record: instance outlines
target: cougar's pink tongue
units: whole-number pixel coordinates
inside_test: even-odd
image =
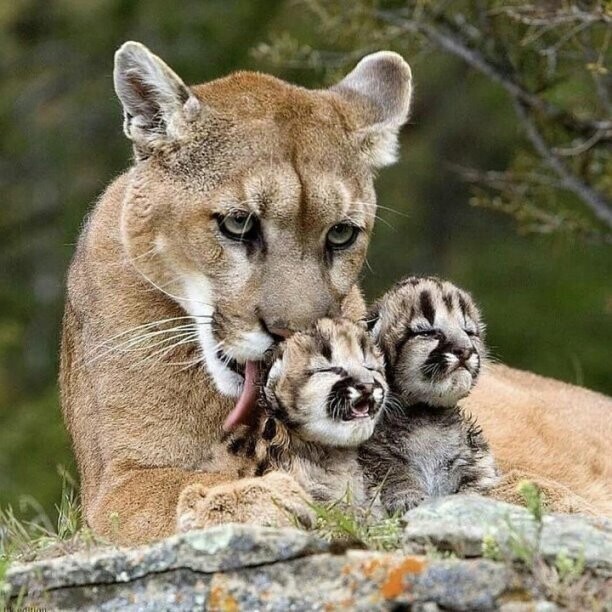
[[[234,408],[227,417],[224,423],[224,430],[229,431],[239,425],[250,421],[256,408],[257,400],[257,389],[256,385],[258,373],[258,366],[256,362],[251,361],[247,361],[245,365],[245,378],[243,390]]]

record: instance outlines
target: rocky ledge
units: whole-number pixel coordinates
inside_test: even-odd
[[[177,536],[149,545],[131,549],[108,548],[25,564],[12,564],[1,587],[10,607],[90,610],[325,610],[505,610],[606,609],[612,600],[612,521],[575,515],[547,515],[539,520],[523,508],[474,496],[451,496],[424,505],[406,514],[401,547],[391,552],[356,550],[324,541],[315,534],[296,530],[227,525]]]

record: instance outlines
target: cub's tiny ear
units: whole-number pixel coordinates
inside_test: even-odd
[[[170,142],[181,139],[187,131],[187,124],[197,118],[201,110],[201,103],[172,69],[143,45],[137,42],[130,41],[123,44],[115,54],[114,79],[115,90],[122,104],[124,112],[124,133],[133,142],[137,158],[145,158],[154,150]]]
[[[374,328],[380,319],[380,313],[377,311],[370,311],[367,316],[364,322],[368,331],[368,332],[372,332]]]
[[[362,150],[373,167],[382,167],[393,163],[397,160],[398,138],[400,128],[408,119],[412,96],[412,76],[410,67],[404,59],[396,53],[388,51],[382,51],[365,56],[344,79],[331,88],[359,107],[364,124],[357,133]]]
[[[269,349],[264,352],[263,358],[262,363],[263,361],[263,367],[266,372],[270,370],[276,359],[282,355],[282,348],[277,346]]]

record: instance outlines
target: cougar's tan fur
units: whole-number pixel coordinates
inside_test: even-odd
[[[612,515],[612,454],[609,447],[612,436],[612,399],[593,391],[501,365],[493,365],[485,368],[477,385],[462,404],[478,420],[504,477],[502,484],[493,496],[514,502],[518,500],[515,484],[522,479],[529,479],[540,485],[551,510],[572,511]]]
[[[240,362],[261,359],[274,340],[270,328],[301,329],[324,315],[361,318],[366,310],[356,285],[375,218],[374,169],[393,160],[397,131],[407,118],[411,84],[410,69],[400,56],[386,51],[368,56],[341,82],[329,90],[310,91],[262,74],[241,72],[190,89],[159,59],[138,43],[126,43],[116,55],[115,86],[125,111],[124,130],[133,143],[136,156],[134,167],[111,183],[86,222],[68,275],[60,377],[63,412],[72,438],[81,478],[82,501],[86,520],[96,532],[123,543],[136,543],[164,536],[184,526],[199,527],[227,521],[290,525],[294,514],[306,522],[309,512],[304,491],[285,473],[255,479],[237,479],[235,472],[209,474],[203,471],[221,437],[223,423],[240,393],[241,377],[225,365],[226,356]],[[262,240],[249,246],[224,237],[218,221],[238,210],[255,216],[261,226]],[[330,251],[325,240],[330,228],[347,221],[360,229],[349,249]],[[225,357],[216,356],[219,341]]]
[[[302,328],[323,315],[361,317],[365,307],[356,286],[374,220],[373,169],[393,161],[397,131],[406,120],[410,99],[410,70],[400,56],[384,52],[368,56],[342,81],[330,90],[308,91],[263,74],[239,73],[190,89],[160,60],[139,44],[127,43],[116,55],[115,85],[125,111],[124,131],[134,144],[135,165],[107,188],[86,222],[68,275],[60,374],[62,406],[78,462],[85,519],[97,533],[126,544],[146,541],[175,532],[188,516],[190,529],[225,521],[290,524],[290,513],[307,522],[309,514],[304,492],[288,475],[273,473],[262,478],[237,479],[235,473],[207,473],[203,471],[221,435],[223,421],[236,402],[241,380],[217,359],[210,321],[214,321],[214,341],[223,341],[225,354],[240,362],[261,357],[273,340],[265,327]],[[485,375],[467,404],[482,424],[503,468],[514,467],[557,480],[602,509],[609,481],[609,400],[588,391],[499,367]],[[248,250],[220,236],[218,220],[236,209],[259,216],[266,231],[265,247]],[[331,226],[348,219],[362,230],[350,250],[325,256],[325,235]]]

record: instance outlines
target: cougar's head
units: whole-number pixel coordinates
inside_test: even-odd
[[[341,82],[326,90],[306,90],[266,75],[243,72],[190,88],[160,59],[139,43],[127,42],[116,53],[114,80],[124,111],[124,131],[133,144],[136,158],[123,208],[121,226],[123,243],[129,260],[144,277],[202,323],[199,339],[207,369],[221,393],[241,398],[239,412],[252,405],[254,364],[276,340],[306,327],[320,317],[337,315],[358,277],[373,226],[376,206],[373,184],[374,169],[394,161],[399,128],[407,119],[411,95],[411,74],[408,65],[395,53],[381,52],[366,56]]]

